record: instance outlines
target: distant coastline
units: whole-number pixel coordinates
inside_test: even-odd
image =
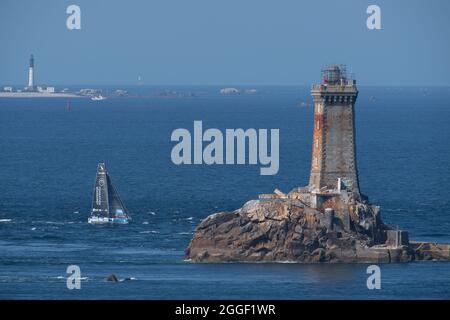
[[[73,93],[56,93],[34,92],[0,92],[0,98],[85,98],[85,96],[78,95]]]

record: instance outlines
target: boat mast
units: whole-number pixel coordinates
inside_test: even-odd
[[[109,177],[108,172],[107,172],[105,163],[103,163],[104,172],[105,176],[105,185],[106,203],[107,213],[107,217],[110,218],[109,202],[109,198],[108,181]]]

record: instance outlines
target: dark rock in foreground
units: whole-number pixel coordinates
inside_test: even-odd
[[[110,274],[106,279],[107,282],[119,282],[119,281],[116,275],[114,274]]]
[[[319,208],[314,208],[317,195],[305,189],[295,189],[287,196],[278,191],[273,195],[261,195],[259,200],[249,201],[241,208],[232,212],[223,212],[210,215],[199,224],[186,251],[186,257],[195,262],[259,262],[340,263],[375,263],[404,262],[427,259],[449,260],[448,247],[439,255],[433,254],[433,250],[429,250],[424,254],[418,244],[409,244],[406,232],[395,230],[382,223],[379,213],[379,208],[362,199],[354,199],[351,193],[330,194],[326,202],[322,203]]]

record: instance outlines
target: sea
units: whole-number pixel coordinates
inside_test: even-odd
[[[220,95],[220,86],[126,86],[120,87],[100,87],[109,99],[96,101],[86,98],[0,98],[0,299],[346,299],[450,299],[450,263],[429,261],[403,264],[380,264],[381,289],[368,289],[368,264],[225,263],[221,264],[199,264],[185,260],[185,250],[197,225],[211,213],[237,209],[262,193],[271,193],[276,187],[285,192],[308,183],[311,160],[313,112],[309,86],[281,86],[237,87],[257,90],[229,96]],[[374,203],[380,205],[383,222],[407,231],[412,240],[450,243],[450,88],[432,87],[361,87],[355,108],[357,157],[361,190]],[[175,129],[186,128],[192,133],[195,120],[202,120],[203,128],[232,129],[280,129],[280,161],[278,174],[270,176],[260,175],[260,165],[175,165],[171,159],[172,147],[171,134]],[[98,162],[105,162],[114,184],[133,219],[129,225],[88,225],[87,220],[90,212],[96,168]],[[68,289],[68,266],[79,267],[80,289]],[[128,90],[129,97],[112,97],[116,89]],[[105,280],[111,273],[120,279],[115,284]]]

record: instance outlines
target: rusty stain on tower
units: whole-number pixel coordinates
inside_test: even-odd
[[[325,189],[332,189],[337,190],[346,189],[359,198],[360,193],[356,160],[355,139],[354,106],[358,93],[355,80],[347,74],[345,65],[329,65],[322,69],[321,84],[312,86],[311,92],[314,102],[314,125],[312,159],[310,179],[309,185],[311,189],[319,191]]]

